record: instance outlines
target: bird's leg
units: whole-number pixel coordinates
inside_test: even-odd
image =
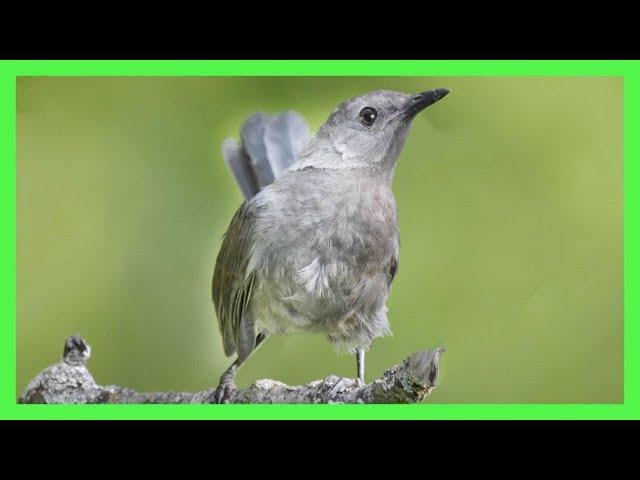
[[[357,372],[357,376],[360,383],[364,385],[365,362],[365,353],[364,349],[358,348],[356,350]]]
[[[229,403],[231,395],[236,388],[235,381],[235,377],[240,367],[244,362],[239,359],[236,359],[223,374],[220,378],[218,386],[214,395],[214,403]],[[263,342],[267,335],[263,333],[259,333],[256,338],[256,342],[253,351]]]
[[[223,374],[220,378],[219,383],[214,396],[214,403],[228,403],[232,392],[236,389],[235,378],[238,370],[242,364],[237,358]]]

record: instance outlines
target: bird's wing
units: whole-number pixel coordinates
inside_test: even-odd
[[[244,195],[247,200],[251,198],[262,188],[268,185],[298,159],[298,155],[301,149],[310,137],[309,127],[303,117],[294,111],[288,111],[279,115],[268,116],[261,113],[254,114],[245,121],[241,129],[241,145],[232,139],[227,139],[223,144],[223,155]]]
[[[245,201],[235,214],[225,235],[216,262],[212,284],[212,294],[220,331],[223,338],[224,352],[228,357],[237,351],[239,360],[244,361],[255,347],[256,335],[254,322],[245,313],[251,297],[254,280],[254,273],[247,271],[251,248],[251,238],[253,226],[253,215]]]

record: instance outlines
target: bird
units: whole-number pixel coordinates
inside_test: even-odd
[[[440,88],[413,94],[384,90],[377,90],[351,98],[338,106],[313,136],[302,115],[290,110],[277,115],[254,114],[242,124],[239,142],[230,137],[222,143],[223,156],[245,198],[235,213],[224,236],[215,264],[212,283],[212,296],[225,356],[238,355],[221,377],[215,395],[215,403],[227,403],[235,387],[235,377],[239,368],[270,335],[297,332],[323,333],[337,351],[356,355],[357,382],[364,384],[365,353],[374,339],[391,334],[386,305],[392,282],[398,271],[400,241],[392,183],[397,160],[416,115],[448,94],[450,89]]]

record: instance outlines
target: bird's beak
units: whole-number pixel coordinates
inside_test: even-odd
[[[451,90],[444,88],[437,89],[426,91],[413,96],[410,99],[404,110],[405,116],[412,117],[427,107],[435,103],[448,94]]]

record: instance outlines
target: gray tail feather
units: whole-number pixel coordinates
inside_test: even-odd
[[[309,127],[303,117],[295,112],[289,111],[279,115],[269,116],[259,113],[255,114],[247,119],[241,129],[241,144],[230,138],[223,143],[223,155],[244,195],[247,200],[253,197],[259,190],[268,185],[292,164],[297,160],[299,152],[310,137]]]
[[[254,196],[259,190],[258,183],[254,173],[251,167],[250,159],[244,148],[233,139],[229,138],[224,141],[222,149],[224,158],[232,172],[245,198],[248,199]]]

